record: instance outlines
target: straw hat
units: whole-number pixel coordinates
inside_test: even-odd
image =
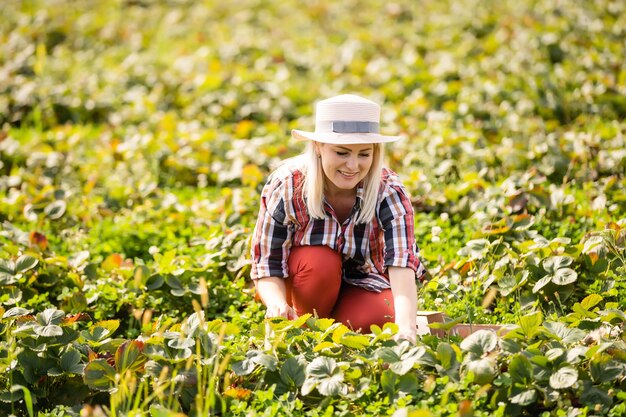
[[[392,142],[402,138],[401,136],[388,136],[380,134],[380,119],[381,107],[376,103],[356,95],[344,94],[320,101],[316,104],[316,111],[315,132],[310,132],[292,129],[292,136],[297,139],[306,139],[329,144],[362,144]]]

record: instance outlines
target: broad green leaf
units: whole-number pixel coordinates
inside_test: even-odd
[[[44,326],[51,324],[60,324],[65,315],[63,311],[52,308],[49,308],[40,313],[36,314],[36,319],[37,323]]]
[[[550,387],[554,389],[565,389],[573,386],[578,380],[578,371],[571,367],[564,367],[559,369],[554,373],[550,376],[549,381]]]
[[[257,365],[260,365],[271,371],[275,371],[278,363],[276,357],[269,355],[257,350],[253,350],[246,352],[246,359],[233,363],[232,366],[233,371],[238,375],[243,376],[247,375],[255,369]]]
[[[488,330],[478,330],[470,335],[461,342],[460,346],[463,351],[468,352],[475,358],[478,358],[492,351],[497,347],[498,339],[494,331]]]
[[[533,293],[537,293],[538,292],[549,283],[552,281],[553,277],[552,275],[546,275],[536,282],[534,286],[533,287]]]
[[[588,254],[593,251],[599,246],[604,244],[604,239],[602,236],[598,235],[592,235],[585,239],[584,240],[584,246],[582,252],[582,253],[587,254]]]
[[[117,372],[123,375],[128,371],[134,372],[142,368],[148,358],[142,353],[144,346],[143,342],[136,340],[127,340],[120,346],[118,348],[115,353],[115,368]]]
[[[0,259],[0,274],[14,275],[16,272],[16,268],[15,263],[8,259]]]
[[[321,318],[309,317],[306,321],[307,326],[313,330],[318,331],[325,331],[335,323],[335,320],[331,318]]]
[[[282,366],[280,370],[280,375],[281,379],[287,386],[294,387],[301,387],[305,380],[306,360],[302,357],[297,357],[289,356],[285,361]]]
[[[306,381],[310,381],[314,383],[319,393],[325,396],[334,396],[347,394],[347,386],[344,382],[344,375],[340,368],[337,365],[334,359],[326,357],[316,357],[306,368]]]
[[[467,372],[471,372],[473,375],[473,382],[477,384],[482,385],[488,384],[492,382],[496,375],[496,371],[494,361],[490,358],[479,358],[481,359],[472,360],[466,363],[465,368]]]
[[[518,324],[523,335],[525,335],[528,340],[531,340],[536,334],[540,332],[540,327],[542,323],[543,319],[541,312],[538,312],[526,315],[525,315],[520,318]]]
[[[564,344],[569,344],[576,343],[583,339],[587,335],[584,331],[577,328],[569,328],[564,324],[560,322],[554,322],[548,321],[543,324],[543,328],[547,329],[549,333],[556,336],[559,341]]]
[[[509,372],[513,381],[520,384],[524,386],[528,386],[532,383],[533,373],[531,364],[529,360],[522,354],[515,354],[512,358],[509,364]]]
[[[369,347],[370,342],[370,338],[364,335],[356,333],[349,333],[341,336],[340,340],[340,344],[349,348],[360,350],[362,350]]]
[[[558,285],[567,285],[572,283],[577,280],[577,272],[569,268],[562,268],[557,270],[552,278],[552,282]]]
[[[36,325],[33,326],[33,331],[38,335],[44,337],[54,337],[63,335],[63,329],[57,324],[60,324],[65,315],[63,311],[50,308],[36,315]]]
[[[30,314],[33,311],[20,307],[14,307],[3,313],[2,319],[12,318],[14,317],[18,317]]]
[[[92,388],[101,391],[108,391],[113,387],[116,373],[114,368],[104,359],[95,359],[87,364],[84,371],[84,380],[87,385]]]
[[[601,295],[597,294],[590,294],[583,299],[580,304],[587,310],[590,310],[597,305],[602,301],[603,301],[603,297]]]
[[[161,274],[155,274],[151,276],[150,276],[146,282],[145,285],[147,290],[151,291],[159,288],[164,284],[165,280]]]
[[[69,347],[66,351],[61,357],[60,362],[60,366],[62,370],[68,373],[75,374],[82,374],[84,369],[84,364],[81,364],[81,355],[79,351],[72,347]]]
[[[380,378],[380,382],[382,390],[389,395],[392,396],[396,394],[396,386],[398,382],[400,377],[395,373],[388,369],[383,371]]]
[[[49,219],[55,220],[61,218],[65,214],[67,207],[67,203],[63,200],[56,200],[44,207],[44,212]]]
[[[589,363],[589,368],[592,379],[595,383],[605,383],[614,381],[620,378],[624,378],[626,375],[626,367],[621,363],[612,359],[607,359],[601,355],[597,355],[600,357],[592,359]]]
[[[183,290],[183,285],[181,281],[178,277],[172,275],[168,275],[165,279],[165,283],[173,290]]]
[[[564,349],[558,348],[552,348],[547,351],[545,355],[548,359],[550,362],[554,362],[563,357],[564,357],[565,353]]]
[[[451,368],[455,365],[457,361],[456,357],[456,353],[450,344],[442,342],[437,345],[437,358],[443,368]]]
[[[529,406],[535,403],[537,398],[537,391],[534,389],[528,389],[510,397],[511,403],[520,405],[521,406]]]
[[[585,386],[580,397],[582,402],[587,405],[591,408],[596,408],[599,404],[603,409],[607,409],[613,404],[612,396],[609,395],[607,388],[594,386]]]
[[[566,256],[552,256],[545,259],[542,264],[545,271],[549,273],[549,274],[553,274],[559,269],[567,267],[573,262],[573,258]]]
[[[23,273],[35,267],[39,263],[38,259],[32,256],[28,255],[21,255],[17,260],[15,264],[15,269],[17,273]]]
[[[2,289],[3,293],[2,295],[7,298],[2,303],[7,306],[14,305],[18,303],[22,300],[23,296],[23,292],[16,286],[11,285],[9,286],[4,286]],[[17,280],[14,281],[17,282]]]
[[[193,347],[196,343],[194,339],[190,338],[175,338],[177,339],[172,339],[168,340],[167,345],[172,348],[175,349],[184,349]]]

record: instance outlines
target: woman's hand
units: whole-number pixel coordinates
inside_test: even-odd
[[[288,302],[281,302],[283,303],[272,304],[268,305],[265,316],[266,318],[283,317],[289,320],[293,320],[298,318],[298,316],[293,308],[286,303]]]
[[[392,292],[394,300],[395,318],[395,322],[399,328],[398,332],[395,337],[397,341],[404,339],[408,340],[412,343],[416,343],[417,333],[416,321],[417,307],[417,290],[415,280],[415,272],[408,268],[390,266],[388,270]]]
[[[297,319],[298,316],[293,308],[286,302],[286,289],[284,279],[276,277],[267,277],[255,281],[255,285],[259,296],[267,308],[266,313],[266,318],[283,317],[290,320]]]
[[[404,327],[399,327],[399,328],[398,332],[394,335],[394,340],[398,342],[402,340],[407,340],[413,344],[415,344],[417,339],[417,335],[416,328],[407,327],[403,326]]]

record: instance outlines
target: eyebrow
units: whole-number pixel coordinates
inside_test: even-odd
[[[352,152],[352,149],[340,145],[336,145],[337,148],[351,152]],[[358,152],[363,152],[370,151],[374,148],[370,147],[369,147],[362,149],[358,150]]]

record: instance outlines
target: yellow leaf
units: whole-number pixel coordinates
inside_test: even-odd
[[[252,164],[248,164],[243,167],[242,172],[242,181],[243,185],[248,186],[254,187],[258,185],[264,178],[264,176],[260,169],[256,165]]]

